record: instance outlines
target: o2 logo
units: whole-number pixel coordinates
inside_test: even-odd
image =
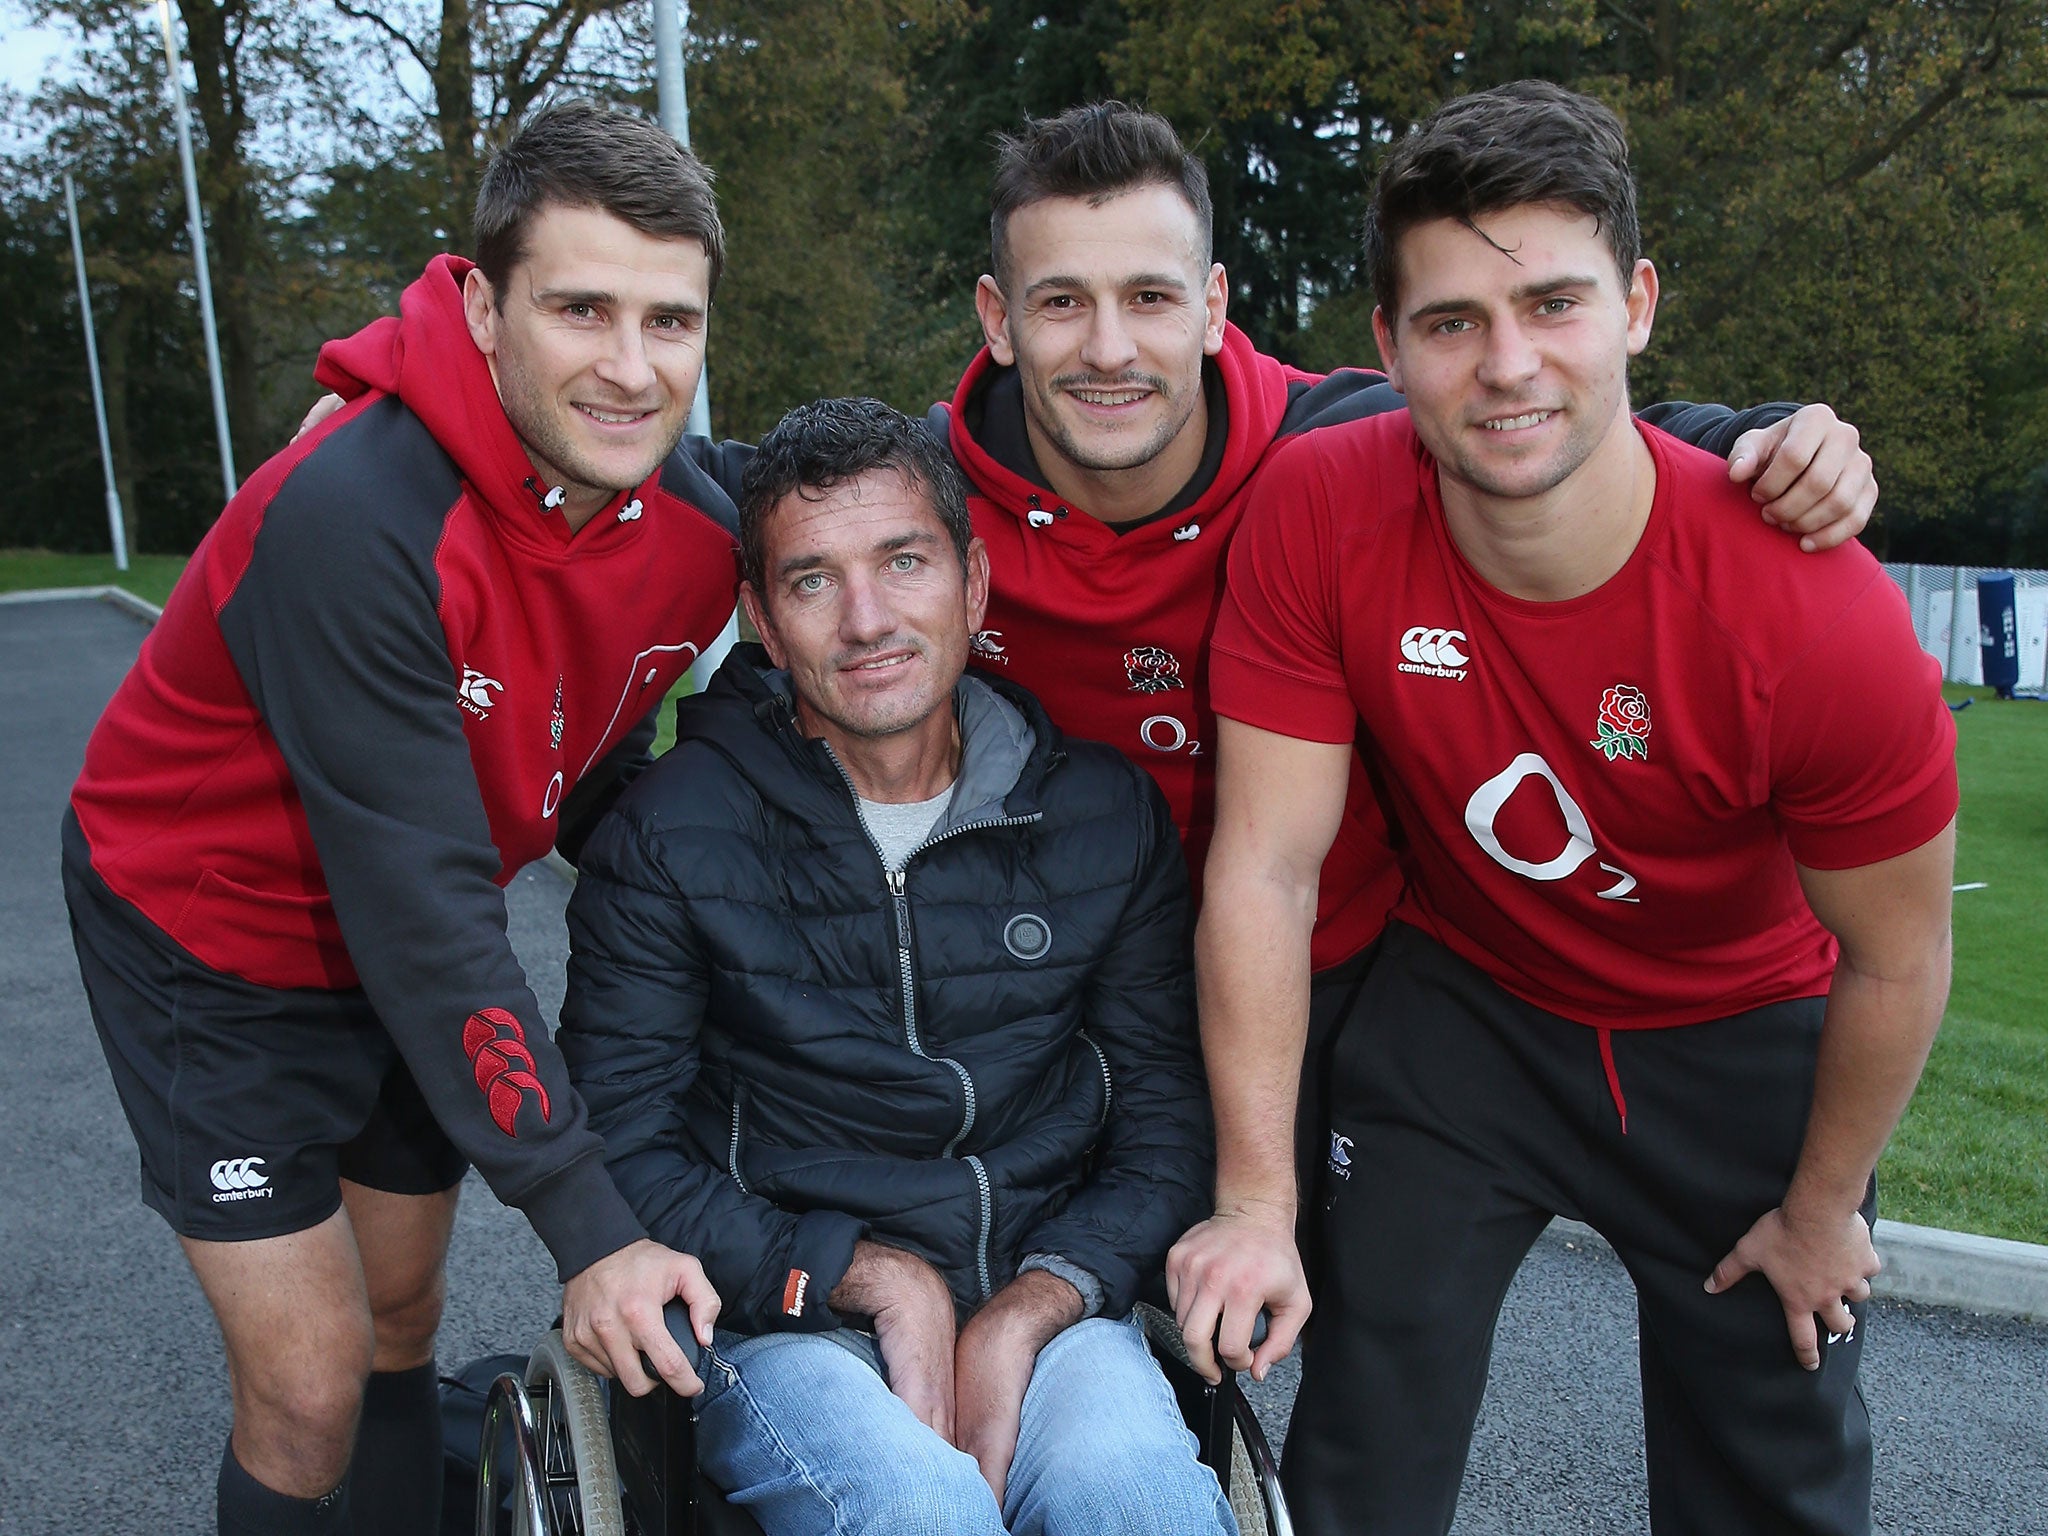
[[[1204,755],[1203,743],[1190,737],[1186,724],[1176,717],[1164,714],[1149,716],[1141,723],[1138,733],[1142,742],[1151,749],[1165,754],[1184,753],[1191,756]]]
[[[1481,848],[1501,867],[1531,880],[1546,883],[1564,880],[1599,853],[1588,818],[1541,755],[1528,751],[1517,756],[1503,771],[1481,785],[1470,798],[1465,809],[1465,826]],[[1564,848],[1553,856],[1540,861],[1524,859],[1506,850],[1495,829],[1496,818],[1523,782],[1533,776],[1542,778],[1551,790],[1568,833]],[[1639,904],[1641,898],[1630,894],[1638,883],[1635,877],[1603,860],[1597,867],[1617,878],[1613,885],[1596,893],[1599,899]]]

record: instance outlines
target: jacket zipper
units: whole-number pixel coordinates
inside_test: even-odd
[[[971,1075],[961,1062],[949,1057],[933,1058],[925,1051],[917,1030],[916,987],[910,936],[905,872],[885,871],[885,878],[891,897],[896,930],[899,977],[907,1048],[922,1058],[940,1061],[955,1071],[963,1090],[963,1114],[961,1124],[942,1151],[943,1157],[952,1157],[975,1123],[978,1110],[977,1090]]]
[[[975,1176],[979,1197],[979,1221],[976,1252],[976,1274],[983,1304],[992,1299],[993,1289],[989,1270],[988,1255],[992,1223],[992,1197],[990,1181],[981,1159],[977,1156],[969,1155],[964,1160]]]
[[[739,1148],[741,1129],[741,1116],[739,1095],[735,1092],[732,1102],[732,1116],[728,1155],[728,1167],[731,1178],[743,1193],[752,1194],[739,1169]]]
[[[1113,1080],[1109,1064],[1102,1048],[1085,1030],[1079,1036],[1095,1053],[1100,1069],[1104,1098],[1102,1110],[1098,1123],[1098,1129],[1107,1123],[1113,1103]]]
[[[1042,812],[1018,817],[989,818],[967,823],[925,841],[905,856],[905,869],[888,870],[879,845],[858,813],[858,792],[836,755],[827,748],[827,754],[854,800],[857,820],[884,870],[885,883],[890,895],[894,921],[906,1046],[918,1057],[943,1063],[957,1075],[963,1090],[962,1122],[940,1155],[951,1158],[972,1129],[978,1114],[978,1095],[972,1076],[962,1063],[950,1057],[933,1057],[925,1050],[918,1031],[916,985],[907,896],[907,862],[938,843],[969,830],[1030,824],[1042,819]]]

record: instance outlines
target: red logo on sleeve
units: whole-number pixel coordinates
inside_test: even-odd
[[[537,1077],[535,1060],[526,1044],[523,1028],[515,1016],[500,1008],[484,1008],[469,1017],[463,1035],[464,1050],[472,1065],[477,1086],[484,1095],[493,1121],[506,1135],[516,1137],[516,1116],[529,1091],[535,1096],[543,1123],[550,1120],[550,1103],[546,1090]]]
[[[807,1272],[800,1269],[790,1269],[786,1280],[782,1309],[785,1315],[799,1318],[804,1310],[808,1286],[810,1278]]]

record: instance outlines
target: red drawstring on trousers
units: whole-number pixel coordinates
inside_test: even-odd
[[[1604,1027],[1596,1027],[1600,1055],[1611,1097],[1618,1113],[1621,1133],[1625,1136],[1627,1132],[1627,1108],[1614,1058],[1612,1042],[1612,1031]]]

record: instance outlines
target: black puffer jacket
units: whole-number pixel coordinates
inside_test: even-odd
[[[1124,1310],[1178,1235],[1207,1211],[1213,1143],[1193,1017],[1186,879],[1173,825],[1157,787],[1118,753],[1092,742],[1064,742],[1029,693],[970,676],[955,695],[965,750],[953,804],[898,878],[886,874],[833,754],[797,730],[785,683],[758,647],[740,647],[704,695],[679,707],[677,748],[645,773],[588,840],[569,914],[572,954],[560,1042],[620,1188],[655,1239],[698,1256],[725,1302],[721,1322],[746,1332],[837,1327],[827,1300],[863,1235],[921,1254],[943,1272],[963,1313],[981,1304],[1029,1254],[1055,1254],[1100,1279],[1108,1311]]]

